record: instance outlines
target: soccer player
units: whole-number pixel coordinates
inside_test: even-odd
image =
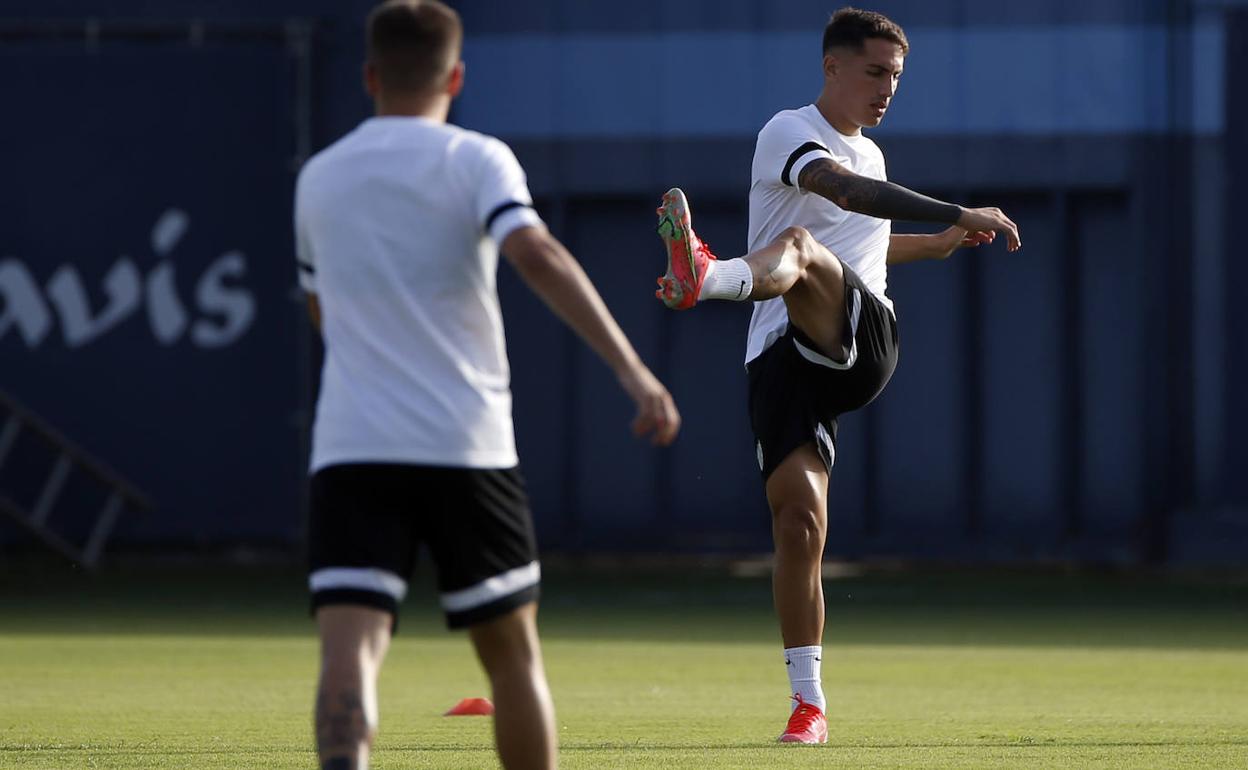
[[[377,114],[310,160],[298,176],[295,205],[298,269],[312,318],[321,330],[326,350],[312,441],[309,583],[321,644],[321,665],[315,709],[315,731],[322,770],[366,769],[378,722],[376,684],[419,544],[431,552],[445,618],[451,628],[466,628],[491,685],[497,751],[503,767],[548,769],[556,766],[556,734],[535,624],[539,571],[533,528],[514,443],[509,375],[495,275],[500,249],[530,287],[610,366],[638,408],[632,430],[663,446],[674,440],[681,419],[668,392],[641,361],[577,262],[546,229],[532,207],[523,171],[508,146],[496,139],[445,124],[450,103],[464,85],[461,19],[437,0],[388,0],[368,15],[364,80]]]
[[[686,309],[705,299],[754,300],[746,352],[750,417],[772,522],[775,556],[773,590],[794,706],[780,742],[826,743],[826,707],[820,677],[824,612],[820,565],[826,537],[828,479],[835,458],[837,415],[864,407],[882,390],[896,367],[898,344],[893,302],[886,296],[886,266],[928,258],[943,259],[957,248],[991,242],[998,231],[1005,234],[1010,252],[1020,247],[1017,227],[997,208],[966,209],[926,197],[886,181],[883,153],[860,129],[878,126],[896,91],[909,45],[901,28],[881,14],[846,7],[832,15],[823,35],[823,88],[815,104],[776,114],[758,134],[749,201],[749,254],[719,262],[693,232],[688,204],[679,188],[668,191],[659,210],[659,232],[668,251],[668,269],[656,294],[669,308]],[[945,231],[929,235],[891,235],[892,219],[949,224]]]

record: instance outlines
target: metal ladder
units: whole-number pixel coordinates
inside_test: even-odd
[[[0,513],[12,519],[51,549],[68,559],[92,570],[97,566],[108,538],[119,517],[127,507],[137,511],[150,511],[154,508],[150,499],[102,462],[88,454],[6,393],[0,390],[0,414],[8,413],[0,429],[0,467],[4,464],[23,430],[28,430],[58,453],[41,489],[32,506],[27,510],[0,489]],[[108,493],[103,506],[96,515],[85,543],[79,546],[62,537],[49,526],[49,518],[73,470],[82,471],[104,486]]]

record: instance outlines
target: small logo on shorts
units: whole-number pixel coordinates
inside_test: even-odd
[[[760,471],[762,471],[764,467],[764,462],[763,451],[761,446],[761,442],[756,442],[756,450],[758,463]]]

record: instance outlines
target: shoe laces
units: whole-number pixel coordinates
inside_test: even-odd
[[[708,259],[717,261],[717,258],[708,245],[703,241],[695,236],[696,242],[695,251]]]
[[[804,701],[800,694],[795,694],[790,698],[796,701],[798,705],[791,714],[786,732],[791,733],[806,731],[811,729],[815,721],[822,713],[817,707]]]

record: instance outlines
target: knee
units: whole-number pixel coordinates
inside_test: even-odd
[[[321,659],[322,677],[327,680],[337,682],[358,680],[369,668],[369,658],[363,648],[349,648],[344,646],[323,649]]]
[[[385,612],[346,605],[321,607],[317,615],[323,669],[347,672],[378,667],[385,655],[390,641],[392,616]]]
[[[535,625],[529,611],[521,611],[470,629],[470,635],[483,666],[491,679],[527,677],[540,667],[540,649]]]
[[[484,667],[491,676],[513,676],[523,674],[534,669],[539,659],[539,654],[536,648],[526,640],[518,638],[509,643],[497,645],[488,650],[479,650],[481,660]]]
[[[798,226],[792,226],[783,230],[777,239],[797,256],[800,264],[804,265],[808,263],[812,257],[814,252],[813,245],[817,242],[805,227]]]
[[[806,229],[799,226],[791,226],[782,231],[778,239],[795,258],[798,268],[803,271],[813,267],[823,270],[828,269],[840,272],[840,262]]]
[[[782,546],[789,550],[796,550],[816,554],[822,552],[826,531],[825,517],[812,506],[805,504],[792,504],[779,507],[774,514],[774,531],[778,546]]]
[[[327,646],[322,649],[320,678],[323,686],[332,689],[344,689],[359,688],[375,681],[379,673],[384,655],[383,652],[363,642],[357,645],[337,645]]]

